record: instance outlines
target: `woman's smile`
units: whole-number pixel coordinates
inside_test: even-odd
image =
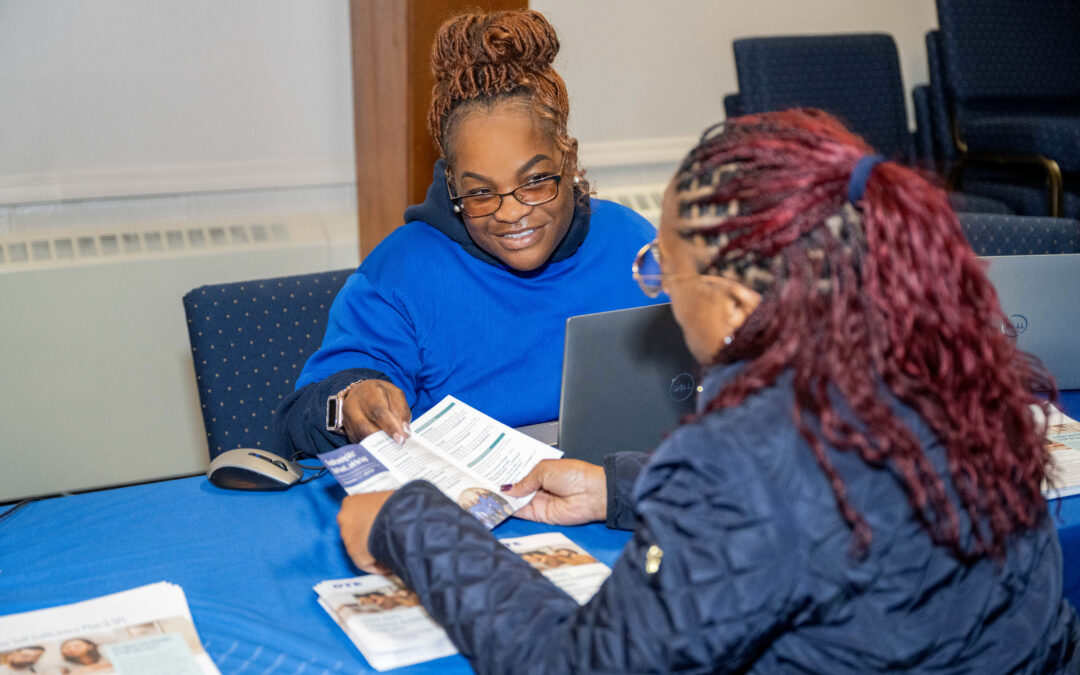
[[[543,235],[543,226],[537,226],[530,223],[523,219],[516,228],[511,229],[504,233],[495,235],[501,242],[503,247],[512,250],[521,250],[531,247],[540,241]]]

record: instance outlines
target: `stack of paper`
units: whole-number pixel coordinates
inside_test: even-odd
[[[129,674],[164,673],[171,675],[221,675],[205,651],[196,632],[183,590],[177,585],[161,582],[73,604],[0,617],[0,653],[5,653],[6,666],[12,672],[60,673],[81,672]]]
[[[381,671],[414,664],[454,654],[456,650],[441,627],[431,619],[415,594],[404,587],[399,579],[375,575],[324,581],[314,587],[320,603],[346,633],[374,669]],[[610,573],[610,569],[559,532],[499,540],[582,605],[593,596]]]

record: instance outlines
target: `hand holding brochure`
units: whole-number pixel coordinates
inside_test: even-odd
[[[196,632],[183,590],[177,585],[161,582],[73,604],[0,617],[0,653],[7,653],[7,665],[13,672],[62,673],[74,672],[115,673],[119,675],[136,675],[148,673],[167,673],[171,675],[221,675],[205,651]],[[20,660],[17,667],[12,667],[12,656]]]
[[[368,575],[354,578],[323,581],[314,587],[321,605],[346,633],[372,667],[379,671],[406,666],[454,654],[456,650],[443,629],[431,619],[415,594],[404,587],[398,578]],[[559,532],[499,540],[581,604],[587,602],[596,592],[610,573],[609,569]]]
[[[450,395],[412,423],[413,433],[400,447],[384,431],[373,434],[359,443],[318,455],[349,495],[394,489],[411,480],[423,479],[432,483],[450,498],[474,515],[490,529],[530,501],[531,497],[513,498],[500,493],[499,486],[520,481],[541,459],[562,457],[562,453],[489,417]]]

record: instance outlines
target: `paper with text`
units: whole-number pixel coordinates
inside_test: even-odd
[[[1043,493],[1050,499],[1080,494],[1080,423],[1066,415],[1056,408],[1052,408],[1047,422],[1048,426],[1048,448],[1051,454],[1050,485],[1044,485]],[[1042,420],[1041,410],[1036,414],[1038,420]]]
[[[118,674],[161,673],[165,675],[220,674],[199,640],[183,590],[174,584],[161,582],[68,605],[0,617],[0,653],[10,654],[27,647],[19,658],[34,659],[25,672],[60,673],[72,671]]]
[[[318,456],[350,495],[392,489],[411,480],[427,480],[489,527],[493,527],[530,501],[531,495],[521,498],[508,497],[499,491],[501,485],[518,481],[542,459],[562,457],[561,452],[499,422],[451,396],[447,396],[441,402],[412,422],[413,434],[400,447],[384,431],[373,434],[358,444],[345,446]]]

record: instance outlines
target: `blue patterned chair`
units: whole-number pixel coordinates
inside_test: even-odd
[[[740,101],[743,112],[750,113],[801,107],[821,108],[837,116],[883,154],[893,159],[908,161],[914,159],[914,145],[908,128],[898,53],[893,38],[886,34],[826,35],[741,38],[733,42]]]
[[[723,98],[723,103],[725,114],[725,118],[730,118],[737,117],[744,114],[740,98],[738,93],[728,93]]]
[[[958,217],[965,235],[976,254],[982,256],[1062,254],[1080,253],[1080,221],[1063,218],[1037,217],[992,214],[960,213]]]
[[[920,164],[929,170],[937,170],[932,121],[932,114],[930,104],[930,91],[928,85],[919,85],[913,89],[912,95],[916,126],[915,135],[915,151]]]
[[[925,38],[929,77],[926,123],[933,147],[935,163],[940,172],[950,176],[953,185],[962,183],[963,190],[969,195],[983,195],[1007,204],[1015,212],[1026,215],[1045,215],[1050,209],[1044,174],[1040,168],[1022,165],[1005,168],[997,164],[982,164],[970,160],[962,167],[955,166],[959,155],[953,134],[951,117],[945,83],[946,74],[941,63],[940,33],[936,29],[926,33]],[[1073,180],[1067,180],[1065,186],[1062,215],[1074,218],[1080,216],[1080,197]],[[923,128],[923,120],[919,120],[919,128]]]
[[[331,303],[353,269],[198,287],[183,297],[198,389],[211,460],[228,449],[240,447],[274,449],[273,414],[280,401],[293,390],[295,381],[308,357],[321,344]]]
[[[737,104],[740,114],[753,113],[797,107],[817,107],[836,115],[884,155],[907,163],[918,163],[913,137],[908,128],[898,53],[893,38],[886,34],[839,34],[833,35],[743,38],[733,41],[739,92],[725,97],[725,108]],[[999,201],[974,195],[950,194],[950,200],[957,211],[1012,213],[1012,209]]]
[[[961,153],[960,168],[970,159],[1037,166],[1043,170],[1048,183],[1048,214],[1059,215],[1064,211],[1063,174],[1080,172],[1080,4],[1074,0],[937,0],[941,58],[953,119],[952,134]]]

